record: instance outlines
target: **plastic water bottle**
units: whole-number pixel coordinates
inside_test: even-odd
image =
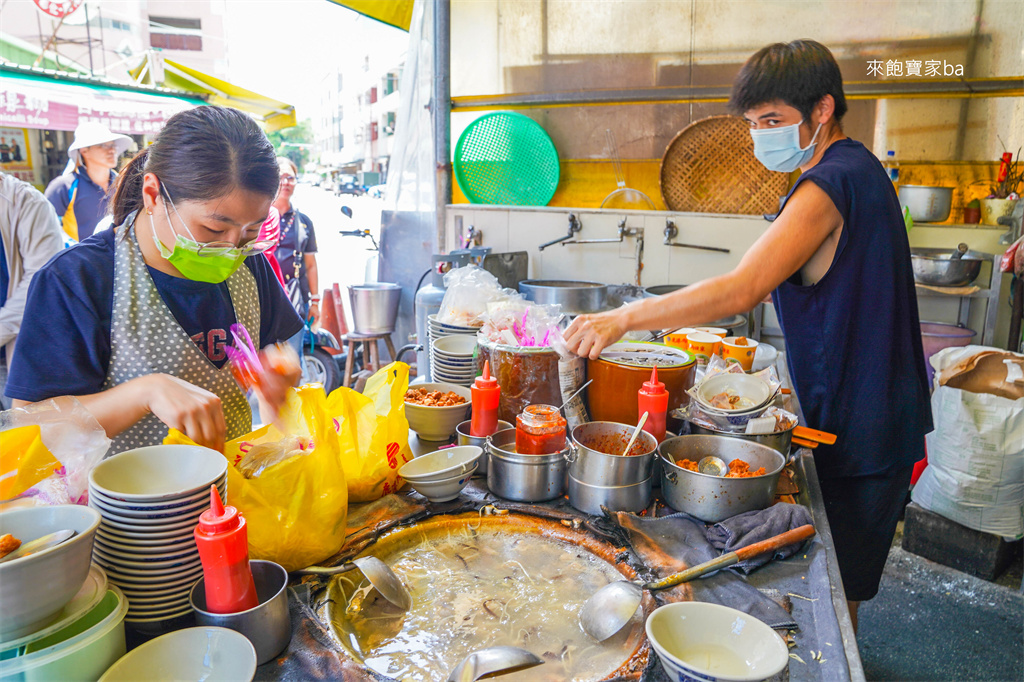
[[[899,180],[899,164],[894,150],[888,150],[886,161],[884,165],[890,180],[896,188],[898,184]]]

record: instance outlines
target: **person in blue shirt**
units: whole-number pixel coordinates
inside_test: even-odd
[[[875,596],[909,485],[913,464],[924,457],[924,435],[933,429],[908,238],[896,192],[880,162],[866,147],[844,135],[840,121],[847,110],[839,68],[827,47],[810,40],[766,46],[748,60],[735,81],[730,105],[750,123],[755,155],[768,169],[789,173],[799,168],[802,172],[784,200],[781,212],[733,271],[609,313],[576,317],[565,334],[569,349],[596,360],[602,349],[630,330],[690,327],[749,310],[770,294],[785,335],[788,368],[808,425],[839,435],[836,445],[817,447],[814,458],[854,627],[859,603]]]
[[[273,147],[250,116],[232,109],[203,106],[171,116],[155,142],[134,158],[120,175],[112,203],[115,229],[103,231],[56,255],[33,279],[5,393],[19,405],[63,395],[74,395],[94,414],[114,442],[110,453],[161,443],[169,426],[182,431],[197,443],[222,450],[225,442],[251,431],[252,413],[244,393],[234,379],[224,349],[232,323],[243,323],[258,349],[290,338],[302,326],[263,254],[273,243],[255,241],[278,189],[278,167]],[[299,377],[297,368],[268,378],[261,395],[268,409],[277,409]]]
[[[68,150],[69,162],[65,172],[49,183],[44,194],[54,207],[66,233],[72,240],[81,241],[92,235],[97,225],[107,213],[109,198],[117,177],[115,170],[119,157],[134,143],[129,136],[113,133],[100,123],[84,122],[77,127],[74,140]]]

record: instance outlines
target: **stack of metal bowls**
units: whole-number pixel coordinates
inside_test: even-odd
[[[647,508],[652,498],[653,472],[658,444],[654,436],[646,432],[641,432],[628,455],[621,454],[635,430],[636,426],[610,422],[591,422],[576,426],[571,433],[572,447],[568,457],[568,496],[570,504],[581,511],[595,515],[603,515],[602,506],[611,511],[625,511],[638,512]]]
[[[193,534],[201,514],[210,507],[211,485],[216,486],[219,495],[225,500],[227,483],[227,461],[222,454],[204,447],[184,445],[160,445],[132,450],[110,457],[95,467],[89,475],[89,505],[102,515],[93,550],[93,560],[105,570],[111,583],[118,586],[128,598],[130,606],[125,622],[141,632],[155,634],[171,627],[169,622],[192,613],[188,592],[203,572]]]
[[[475,356],[477,347],[476,336],[460,335],[442,337],[431,341],[430,346],[432,377],[434,381],[455,384],[461,386],[471,386],[477,374],[477,365]]]

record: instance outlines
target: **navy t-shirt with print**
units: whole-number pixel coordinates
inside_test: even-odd
[[[58,254],[34,276],[30,286],[26,309],[5,392],[8,397],[34,402],[60,395],[88,395],[102,390],[111,356],[111,328],[113,304],[115,236],[121,236],[123,231],[105,230]],[[157,289],[177,321],[211,361],[219,367],[226,361],[224,346],[230,339],[229,326],[237,322],[226,283],[210,284],[172,276],[148,268]],[[264,346],[290,338],[301,329],[302,324],[265,258],[259,255],[244,260],[256,279],[261,311],[260,343]]]

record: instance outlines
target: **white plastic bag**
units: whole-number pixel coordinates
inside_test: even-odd
[[[921,506],[969,528],[1010,538],[1024,537],[1024,398],[1014,400],[996,395],[971,392],[947,386],[937,386],[931,399],[935,430],[927,436],[928,465],[912,492],[912,499]],[[944,349],[931,358],[936,374],[984,350],[993,350],[974,346]]]
[[[480,327],[489,302],[503,299],[514,293],[503,290],[495,275],[475,265],[470,265],[454,269],[444,275],[446,290],[437,318],[439,322],[456,325],[472,327]]]

